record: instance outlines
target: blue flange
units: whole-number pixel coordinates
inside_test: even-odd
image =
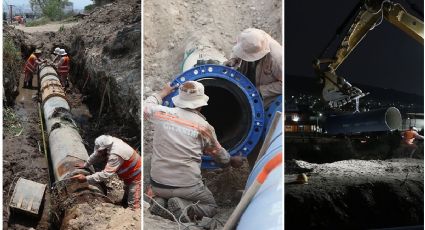
[[[208,64],[195,67],[186,71],[179,75],[172,81],[171,86],[179,85],[187,81],[196,81],[205,78],[219,78],[227,80],[235,84],[243,91],[249,102],[251,109],[251,124],[247,124],[250,128],[247,137],[239,144],[228,150],[231,156],[233,156],[241,154],[246,157],[254,148],[260,139],[265,126],[264,125],[264,111],[262,99],[254,85],[241,73],[231,68],[225,66]],[[202,161],[202,168],[207,169],[214,169],[219,167],[210,156],[203,156]],[[178,94],[178,90],[177,89],[163,100],[163,106],[174,107],[174,105],[171,98]]]
[[[270,126],[275,114],[277,111],[282,112],[282,95],[279,95],[276,99],[272,101],[272,103],[268,105],[268,106],[265,110],[265,117],[264,128],[263,135],[265,136],[267,133],[270,127]]]

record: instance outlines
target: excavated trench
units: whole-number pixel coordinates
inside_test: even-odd
[[[80,74],[90,74],[90,78],[95,79],[99,78],[101,74],[94,72],[90,72],[84,65],[84,59],[80,62],[74,62],[71,68],[71,81],[74,85],[66,94],[67,99],[71,107],[71,114],[79,129],[78,130],[84,141],[85,147],[90,154],[94,146],[94,139],[98,136],[104,134],[108,134],[119,137],[126,141],[135,148],[140,147],[140,129],[138,125],[118,118],[110,100],[108,101],[107,95],[103,97],[103,106],[100,102],[102,101],[102,94],[105,90],[105,85],[96,84],[95,81],[87,81],[85,87],[81,81]],[[13,190],[14,182],[16,182],[16,178],[6,178],[14,175],[7,172],[10,170],[27,179],[46,184],[49,180],[48,165],[43,155],[35,156],[38,150],[43,148],[42,143],[37,104],[34,100],[36,92],[37,80],[34,76],[33,83],[34,89],[25,89],[19,88],[20,93],[16,99],[15,113],[23,122],[22,126],[26,126],[24,131],[20,133],[18,138],[14,136],[6,136],[10,141],[4,139],[5,145],[15,145],[4,149],[5,162],[9,162],[4,168],[6,177],[4,181],[5,189]],[[63,202],[63,197],[58,196],[57,192],[47,189],[43,211],[43,214],[38,217],[34,218],[6,213],[4,225],[9,227],[9,229],[21,229],[21,226],[47,229],[47,226],[54,229],[61,225],[63,216],[63,210],[56,210],[65,208],[65,206],[56,204]],[[119,206],[122,196],[122,183],[115,181],[102,186],[108,191],[108,199]],[[36,160],[28,165],[27,158],[7,156],[17,151],[21,151],[30,152],[31,157]],[[32,47],[21,44],[22,54],[31,52]],[[82,199],[78,203],[91,201],[91,198],[87,197]],[[104,165],[94,165],[97,170],[103,169]],[[16,139],[22,138],[21,145],[16,145]],[[28,144],[28,140],[33,140],[28,148],[24,145]],[[10,193],[4,197],[5,202],[9,199]],[[21,76],[21,86],[23,80],[23,76]],[[30,173],[36,169],[37,173]],[[67,204],[70,208],[73,204]],[[9,204],[4,203],[5,207]],[[103,107],[101,111],[99,107]],[[19,165],[18,169],[15,165]],[[69,220],[69,217],[64,220]]]

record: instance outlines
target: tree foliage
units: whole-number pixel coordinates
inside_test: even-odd
[[[52,20],[59,20],[63,18],[64,14],[63,10],[64,6],[68,3],[68,0],[30,0],[30,4],[33,11],[36,12],[37,10],[41,10],[41,13],[45,16]]]

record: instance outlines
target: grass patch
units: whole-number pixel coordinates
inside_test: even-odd
[[[52,21],[49,18],[45,17],[41,17],[41,18],[28,22],[25,25],[28,27],[33,27],[47,24],[48,23]]]
[[[23,127],[19,118],[15,113],[13,109],[9,107],[5,107],[3,110],[3,124],[4,132],[11,135],[18,136],[22,133],[23,129]]]

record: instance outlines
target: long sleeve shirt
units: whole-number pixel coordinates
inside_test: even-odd
[[[102,152],[104,151],[99,151],[95,148],[93,153],[88,159],[85,164],[85,168],[97,162],[106,162],[105,168],[101,171],[95,173],[86,177],[88,182],[99,182],[106,181],[110,177],[117,172],[125,160],[129,160],[133,153],[134,149],[120,139],[113,137],[113,143],[109,150],[108,148],[108,153]]]
[[[151,161],[151,178],[156,182],[165,185],[180,187],[192,186],[198,183],[202,179],[200,170],[201,162],[201,158],[204,153],[212,156],[215,161],[221,164],[228,164],[230,160],[230,155],[218,142],[214,129],[198,111],[178,108],[171,108],[162,106],[162,100],[159,95],[155,94],[146,99],[144,103],[144,118],[154,123],[153,153]]]

